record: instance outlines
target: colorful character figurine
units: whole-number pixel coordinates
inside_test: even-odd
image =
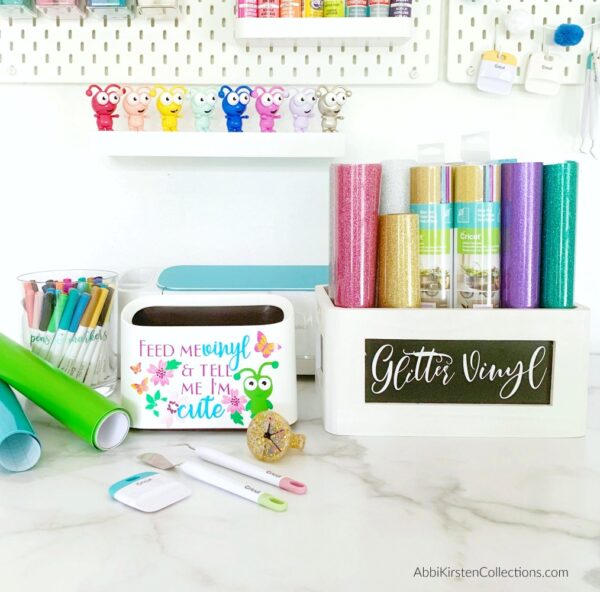
[[[158,96],[156,103],[157,108],[161,116],[162,127],[163,131],[168,131],[173,132],[178,130],[178,119],[182,117],[181,112],[184,100],[184,95],[188,92],[185,87],[178,85],[172,87],[168,89],[161,85],[156,85],[151,88],[150,94],[153,98],[157,94],[156,89],[160,89],[162,91]]]
[[[317,97],[319,98],[318,105],[319,110],[322,116],[322,132],[337,132],[337,121],[344,119],[339,114],[347,98],[351,96],[351,91],[342,87],[336,87],[331,90],[323,86],[317,90]]]
[[[109,84],[103,89],[96,84],[91,84],[86,91],[86,95],[92,98],[92,107],[96,120],[98,131],[113,131],[113,119],[117,118],[120,116],[114,113],[120,101],[122,95],[127,91],[117,84]],[[98,90],[95,94],[92,89]]]
[[[293,116],[294,122],[294,130],[297,132],[304,132],[308,131],[310,120],[314,115],[313,110],[317,103],[317,98],[315,90],[311,88],[305,88],[301,90],[293,89],[289,105],[290,110]]]
[[[281,118],[278,112],[283,102],[284,98],[288,97],[289,93],[281,86],[275,86],[268,90],[261,86],[257,86],[252,93],[252,97],[256,99],[256,109],[260,117],[260,128],[261,132],[275,132],[274,126],[275,120]]]
[[[190,89],[192,110],[194,115],[196,130],[202,132],[208,132],[214,115],[217,98],[217,89],[211,88],[200,89],[194,88]]]
[[[140,87],[135,89],[125,86],[126,94],[123,101],[123,107],[128,118],[129,131],[144,131],[145,118],[149,118],[148,109],[151,100],[149,87]]]
[[[243,85],[236,88],[235,91],[227,85],[223,85],[220,89],[218,95],[222,100],[222,107],[225,114],[228,132],[243,132],[243,119],[249,119],[249,116],[244,114],[250,101],[252,90],[249,86]]]
[[[243,385],[244,392],[249,400],[246,406],[246,410],[250,411],[252,418],[260,412],[273,409],[273,404],[267,399],[272,395],[273,389],[273,385],[271,377],[262,374],[264,366],[272,366],[273,369],[277,369],[280,364],[276,361],[272,362],[266,362],[261,365],[257,371],[250,368],[245,368],[239,371],[234,374],[234,380],[240,380],[242,374],[246,372],[252,374],[244,380]]]

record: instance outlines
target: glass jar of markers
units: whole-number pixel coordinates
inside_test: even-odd
[[[29,273],[19,277],[23,343],[35,354],[105,396],[113,394],[117,381],[117,273],[97,270],[58,270]]]

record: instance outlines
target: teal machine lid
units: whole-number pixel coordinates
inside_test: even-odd
[[[169,267],[162,271],[158,279],[157,285],[159,289],[166,291],[313,291],[316,285],[328,284],[329,278],[329,266],[211,266],[189,265]]]

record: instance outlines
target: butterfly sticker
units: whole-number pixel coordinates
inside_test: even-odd
[[[141,384],[137,384],[135,383],[131,384],[131,387],[136,391],[138,395],[141,395],[147,392],[148,392],[149,380],[147,377],[142,380]]]
[[[269,358],[272,354],[272,353],[281,349],[281,345],[274,343],[269,343],[265,334],[258,330],[257,337],[257,343],[254,348],[254,351],[262,354],[264,358]]]
[[[140,373],[142,369],[142,365],[140,361],[139,363],[133,366],[130,366],[130,368],[136,375]]]

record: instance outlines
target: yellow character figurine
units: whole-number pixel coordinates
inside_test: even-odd
[[[184,95],[188,92],[187,88],[180,86],[174,86],[168,89],[161,85],[156,85],[152,88],[150,93],[153,97],[157,95],[157,88],[161,91],[156,102],[156,105],[161,117],[163,131],[177,131],[178,127],[178,118],[182,117],[181,112],[183,107]]]

